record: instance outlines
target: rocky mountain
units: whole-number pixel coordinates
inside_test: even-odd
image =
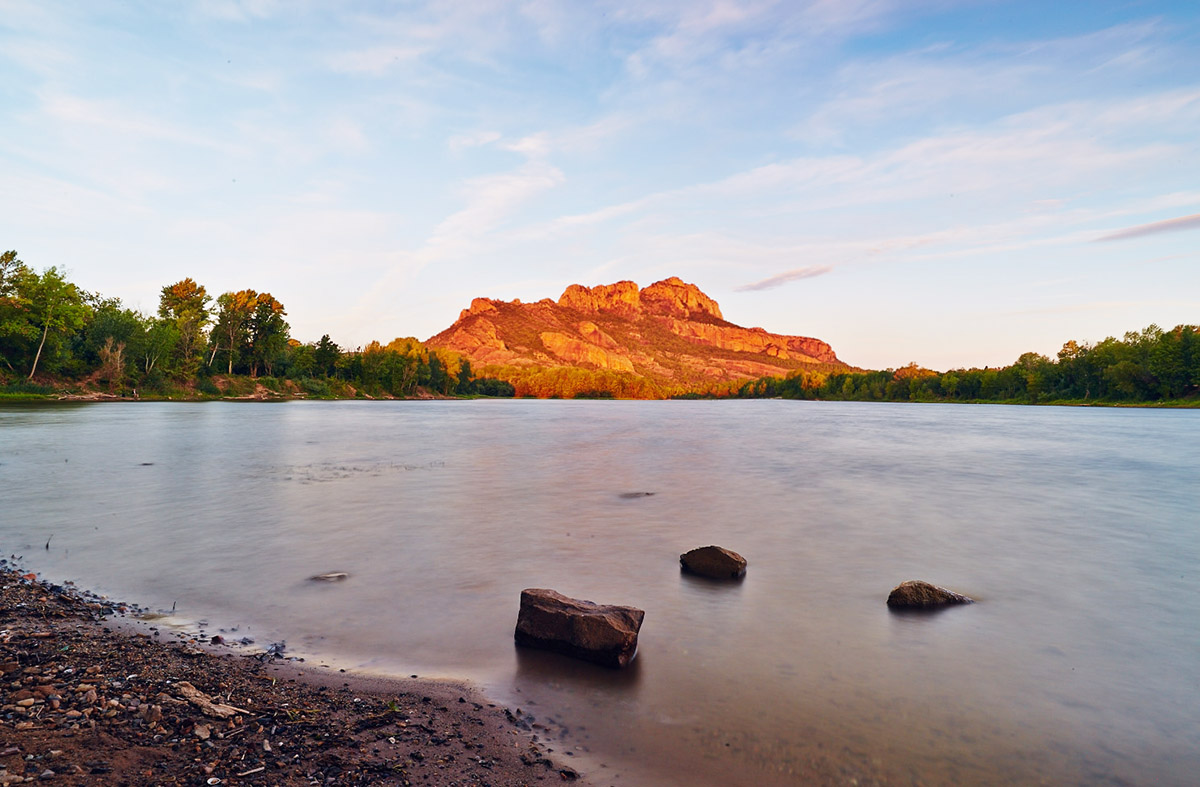
[[[714,383],[785,375],[798,368],[845,367],[828,344],[815,338],[774,334],[759,328],[745,328],[724,320],[718,304],[694,285],[672,277],[640,289],[631,280],[593,287],[570,285],[556,301],[546,299],[533,303],[476,298],[453,325],[425,342],[429,347],[455,351],[469,359],[476,372],[504,378],[527,377],[531,369],[576,368],[634,375],[669,390],[701,390]]]

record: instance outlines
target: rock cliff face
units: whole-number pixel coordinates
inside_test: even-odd
[[[629,373],[674,388],[702,388],[706,384],[785,374],[815,364],[844,366],[827,343],[813,338],[772,334],[760,328],[745,328],[725,321],[718,304],[694,285],[672,277],[640,289],[630,280],[593,287],[570,285],[556,302],[546,299],[531,304],[476,298],[453,325],[425,342],[433,348],[453,350],[467,357],[475,370],[504,376],[504,368],[568,367]]]

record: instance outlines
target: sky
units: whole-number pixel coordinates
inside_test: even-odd
[[[823,339],[848,363],[867,368],[999,366],[1030,350],[1053,356],[1067,340],[1095,342],[1147,327],[1200,323],[1200,3],[1127,0],[611,0],[454,0],[391,2],[380,0],[0,0],[0,243],[37,270],[59,265],[82,287],[153,313],[163,286],[190,276],[213,294],[247,288],[270,292],[285,305],[294,338],[310,342],[327,333],[344,348],[406,335],[425,339],[449,326],[474,297],[529,301],[558,297],[567,285],[683,278],[716,299],[730,322]]]

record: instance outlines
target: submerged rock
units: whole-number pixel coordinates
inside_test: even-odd
[[[349,576],[349,574],[345,572],[329,572],[309,577],[310,581],[329,582],[345,581]]]
[[[680,556],[680,561],[683,571],[715,579],[735,579],[743,577],[746,573],[747,561],[740,554],[718,546],[712,545],[694,549]]]
[[[549,650],[614,668],[625,667],[636,654],[638,634],[645,615],[643,610],[628,606],[602,605],[589,601],[570,598],[550,589],[531,588],[522,590],[519,615],[515,631],[515,641],[519,645]]]
[[[892,590],[887,600],[887,605],[894,609],[931,609],[953,605],[974,603],[974,599],[923,581],[911,580],[902,583]]]

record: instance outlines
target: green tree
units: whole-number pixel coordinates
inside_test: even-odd
[[[0,254],[0,358],[10,371],[16,371],[15,364],[21,364],[37,337],[37,330],[32,321],[28,296],[36,275],[17,257],[17,252],[9,250]]]
[[[30,281],[30,292],[28,296],[32,324],[37,328],[41,335],[30,369],[28,380],[35,375],[48,341],[56,352],[63,340],[83,327],[89,311],[78,288],[63,275],[57,268],[52,266]]]
[[[251,368],[251,376],[257,376],[257,371],[261,366],[270,376],[276,359],[283,354],[287,346],[289,325],[283,319],[286,314],[283,305],[268,293],[261,293],[255,299],[255,305],[247,324],[247,335]]]
[[[335,372],[338,360],[341,354],[341,348],[330,339],[329,334],[324,334],[315,346],[313,356],[313,365],[314,371],[324,377],[328,377]]]
[[[446,394],[449,379],[442,361],[436,353],[430,352],[428,362],[428,384],[431,391]]]
[[[468,395],[474,392],[474,381],[471,367],[468,359],[462,358],[460,362],[456,392],[461,395]]]
[[[171,353],[178,363],[180,371],[186,376],[194,375],[201,361],[200,357],[206,338],[205,331],[211,316],[210,304],[211,300],[204,287],[198,284],[189,277],[162,288],[158,313],[160,317],[173,323],[176,337]]]
[[[219,349],[228,352],[227,374],[232,374],[235,361],[247,339],[247,327],[256,310],[258,294],[253,290],[247,290],[225,293],[217,297],[218,315],[211,339],[212,349],[209,365],[213,363]]]

